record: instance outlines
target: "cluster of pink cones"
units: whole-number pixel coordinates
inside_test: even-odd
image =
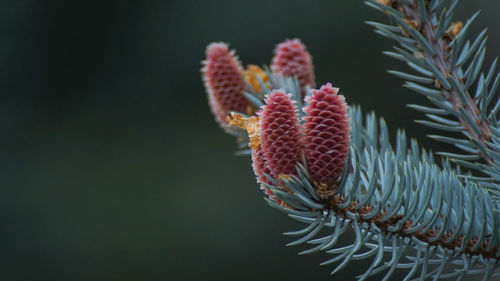
[[[245,79],[242,66],[235,55],[225,43],[213,43],[208,46],[202,71],[211,109],[220,125],[226,129],[233,124],[246,128],[251,138],[253,169],[261,186],[269,196],[273,197],[272,193],[265,185],[273,185],[267,175],[279,181],[296,174],[296,166],[301,160],[304,153],[306,161],[305,165],[320,195],[326,199],[334,192],[348,154],[350,139],[350,128],[347,107],[343,96],[338,94],[339,89],[334,87],[329,83],[316,90],[312,89],[310,95],[306,94],[306,86],[315,87],[312,58],[298,38],[277,44],[271,67],[273,72],[296,78],[301,88],[302,97],[307,105],[303,108],[298,109],[290,94],[281,89],[275,89],[265,97],[265,105],[255,110],[242,93],[245,87]],[[255,112],[250,123],[233,119],[228,125],[226,117],[230,112],[239,112],[251,115]],[[303,110],[307,114],[300,120],[296,110]]]

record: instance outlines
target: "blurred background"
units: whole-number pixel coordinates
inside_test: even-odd
[[[427,131],[411,121],[422,116],[404,107],[406,103],[423,102],[422,98],[400,86],[402,82],[385,71],[390,68],[407,69],[380,52],[391,48],[391,42],[375,35],[363,21],[385,19],[359,1],[261,1],[38,1],[0,1],[0,172],[0,280],[333,280],[329,275],[331,267],[319,267],[326,255],[296,256],[301,247],[288,248],[284,246],[290,239],[280,234],[302,226],[266,204],[254,179],[249,158],[233,156],[235,141],[218,128],[207,106],[206,96],[200,77],[200,65],[207,44],[213,41],[229,42],[245,64],[269,64],[275,44],[288,38],[300,37],[313,55],[318,85],[330,81],[340,88],[350,104],[361,104],[365,110],[374,110],[385,117],[394,134],[397,127],[404,127],[425,146],[437,151],[440,147],[425,138]],[[473,29],[474,35],[483,27],[489,27],[488,64],[500,51],[500,1],[463,1],[456,16],[463,20],[479,8],[483,10]],[[354,264],[334,277],[352,281],[361,271],[363,264]]]

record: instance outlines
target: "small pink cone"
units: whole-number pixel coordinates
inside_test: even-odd
[[[283,175],[287,176],[296,174],[296,166],[300,159],[300,155],[303,148],[298,120],[296,113],[296,108],[293,104],[289,94],[285,94],[283,90],[275,90],[268,95],[265,100],[266,104],[263,108],[260,114],[261,130],[261,144],[267,164],[274,178],[279,179]]]
[[[229,112],[234,111],[243,113],[247,113],[252,107],[248,100],[242,94],[245,88],[245,84],[243,76],[242,68],[233,51],[230,51],[227,44],[223,43],[210,43],[206,50],[206,60],[202,62],[203,66],[202,71],[209,103],[211,110],[220,126],[227,129],[225,118]]]
[[[337,94],[339,90],[329,83],[316,90],[312,90],[312,96],[308,96],[305,101],[309,103],[303,110],[307,115],[304,117],[305,151],[309,173],[316,183],[331,186],[337,183],[338,179],[344,168],[344,164],[348,154],[350,142],[350,129],[348,113],[348,107],[343,96]]]
[[[284,76],[289,76],[297,78],[301,88],[303,99],[306,95],[305,85],[309,85],[313,88],[316,86],[311,55],[307,52],[306,48],[299,39],[290,39],[278,44],[275,50],[271,68],[276,73],[280,73]]]

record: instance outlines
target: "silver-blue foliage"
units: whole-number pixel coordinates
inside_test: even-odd
[[[384,280],[388,280],[397,268],[405,270],[406,276],[404,280],[419,280],[449,278],[459,279],[468,274],[483,274],[486,280],[494,273],[499,255],[499,202],[493,199],[486,189],[475,182],[461,179],[449,164],[441,169],[434,161],[432,155],[419,148],[413,139],[409,149],[404,131],[398,131],[395,152],[388,142],[387,128],[382,118],[378,120],[373,113],[367,115],[363,126],[361,109],[352,106],[350,113],[352,125],[352,143],[351,152],[334,199],[326,203],[317,196],[306,169],[301,163],[297,168],[297,176],[284,182],[290,193],[276,186],[268,186],[285,205],[278,205],[274,200],[266,199],[270,205],[286,213],[291,217],[308,225],[304,229],[284,234],[300,237],[287,245],[312,244],[312,248],[300,253],[307,254],[324,251],[335,256],[322,263],[324,265],[337,264],[331,273],[337,272],[353,260],[371,259],[372,263],[358,279],[363,280],[373,275],[384,272]],[[351,228],[355,235],[351,244],[335,248],[339,238]],[[328,234],[324,235],[324,229],[328,229]],[[386,251],[391,255],[387,259]]]
[[[299,254],[309,254],[323,251],[332,256],[321,265],[334,265],[332,275],[353,261],[369,259],[371,265],[357,278],[363,281],[376,274],[388,281],[397,268],[406,274],[403,280],[437,280],[451,278],[459,281],[467,275],[482,275],[484,280],[491,280],[500,258],[500,131],[497,113],[500,109],[500,101],[494,97],[500,81],[500,75],[496,70],[497,59],[493,62],[486,72],[482,73],[486,47],[486,31],[481,32],[474,40],[467,40],[468,31],[478,13],[474,14],[456,34],[447,34],[459,0],[398,0],[399,10],[372,0],[366,4],[390,16],[392,25],[373,22],[366,22],[375,28],[375,32],[400,44],[384,54],[407,63],[414,73],[389,70],[391,74],[406,80],[404,86],[426,97],[429,102],[427,106],[412,104],[407,106],[425,114],[427,119],[415,122],[444,133],[429,135],[432,139],[457,146],[464,153],[438,152],[440,163],[436,163],[433,154],[420,148],[415,140],[408,140],[403,130],[398,131],[394,149],[389,142],[389,134],[385,121],[370,113],[363,117],[361,109],[355,106],[350,108],[351,128],[351,147],[349,157],[334,196],[326,201],[319,197],[303,162],[297,165],[297,175],[281,181],[286,185],[286,191],[280,187],[278,181],[268,176],[271,185],[267,186],[283,204],[279,205],[273,200],[266,198],[269,205],[288,214],[292,218],[306,224],[305,228],[284,234],[296,238],[289,246],[304,244],[311,246]],[[284,89],[293,95],[299,114],[303,114],[300,87],[296,79],[275,74],[266,68],[271,89]],[[264,96],[271,90],[256,76],[262,90],[257,94],[249,84],[244,94],[258,109],[263,103]],[[354,234],[349,245],[338,245],[341,236]],[[241,150],[239,154],[249,154],[250,150]],[[243,142],[239,148],[244,148],[248,142]],[[462,134],[461,138],[451,135],[457,133]]]
[[[408,105],[413,109],[423,112],[429,120],[416,120],[417,123],[445,132],[458,132],[463,135],[459,138],[440,135],[429,135],[432,139],[453,145],[464,151],[464,154],[445,152],[438,152],[438,154],[449,158],[456,164],[466,169],[481,172],[484,176],[469,175],[462,178],[479,183],[490,191],[497,201],[500,197],[500,144],[498,140],[499,123],[496,116],[500,108],[500,100],[494,98],[500,82],[500,72],[496,71],[497,59],[483,72],[487,41],[486,29],[481,32],[472,40],[468,39],[470,27],[480,12],[476,13],[462,25],[451,26],[455,10],[461,0],[436,0],[430,1],[404,0],[392,1],[390,5],[385,5],[373,0],[367,0],[366,4],[388,15],[392,22],[390,25],[373,22],[366,22],[375,28],[376,33],[396,41],[400,45],[392,51],[383,52],[388,56],[406,62],[415,73],[407,73],[393,70],[389,72],[407,81],[404,86],[426,97],[432,106]]]

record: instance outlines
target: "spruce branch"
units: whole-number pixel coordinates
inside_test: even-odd
[[[297,238],[286,245],[291,246],[306,244],[312,247],[299,253],[303,255],[322,251],[335,256],[321,263],[325,265],[337,264],[332,273],[336,273],[353,261],[371,258],[372,263],[357,279],[364,280],[374,275],[385,273],[383,280],[388,280],[398,268],[406,272],[405,280],[417,280],[455,278],[459,280],[468,274],[482,274],[485,280],[492,277],[500,257],[500,240],[499,236],[500,218],[500,203],[491,196],[485,187],[468,178],[464,180],[461,172],[450,165],[449,161],[445,161],[441,168],[434,162],[433,155],[420,148],[415,140],[411,140],[409,147],[405,132],[401,130],[397,133],[395,150],[390,146],[388,129],[384,119],[378,119],[374,113],[367,114],[365,119],[360,108],[355,106],[350,108],[351,140],[350,154],[334,191],[327,192],[315,180],[305,156],[297,165],[295,173],[285,177],[275,177],[270,170],[255,170],[260,182],[269,198],[265,198],[269,205],[287,214],[292,218],[306,224],[305,228],[284,234]],[[296,80],[269,72],[270,88],[283,89],[296,99],[295,105],[301,100],[301,89]],[[340,238],[349,229],[353,230],[354,236],[351,244],[336,247]],[[247,95],[260,96],[255,90]],[[258,161],[258,166],[265,167],[264,163]],[[323,103],[321,108],[329,108]]]
[[[431,108],[411,105],[414,109],[424,112],[431,121],[416,121],[421,124],[432,128],[451,132],[458,131],[463,134],[463,140],[454,140],[447,137],[433,136],[435,140],[453,144],[472,156],[465,160],[448,153],[439,153],[450,157],[456,163],[468,168],[474,166],[486,174],[495,173],[494,180],[500,183],[495,169],[500,159],[497,155],[499,148],[493,141],[494,135],[493,129],[498,128],[496,114],[500,107],[500,101],[492,104],[500,79],[500,72],[495,75],[496,59],[492,64],[487,73],[480,74],[484,63],[486,48],[486,28],[472,42],[467,40],[468,32],[472,23],[479,13],[475,13],[465,24],[458,22],[452,23],[454,12],[460,1],[435,0],[431,1],[414,0],[380,1],[370,0],[365,3],[389,16],[395,25],[388,25],[371,22],[366,23],[376,28],[376,32],[398,42],[402,48],[394,47],[395,52],[384,52],[389,56],[406,62],[418,75],[395,71],[389,72],[408,81],[405,86],[427,97],[435,107]],[[447,117],[435,117],[436,113]],[[473,85],[477,85],[475,91],[471,90]],[[497,187],[492,192],[499,192]],[[482,163],[474,161],[482,159]]]
[[[473,43],[464,39],[470,24],[477,14],[463,26],[459,23],[451,23],[453,12],[459,1],[421,0],[369,0],[367,4],[389,15],[396,25],[369,22],[379,34],[397,41],[401,46],[385,54],[407,63],[417,74],[412,74],[391,70],[392,74],[407,80],[405,86],[427,97],[433,106],[408,105],[425,114],[428,120],[416,120],[421,124],[447,133],[447,135],[429,135],[433,139],[454,145],[463,150],[464,154],[441,152],[441,166],[435,162],[433,154],[420,148],[415,140],[408,141],[403,130],[398,131],[395,148],[389,143],[389,131],[384,120],[371,113],[364,117],[361,109],[355,105],[348,110],[344,98],[329,83],[316,90],[309,89],[315,82],[311,58],[300,41],[292,40],[280,44],[276,51],[272,69],[250,66],[240,74],[236,67],[232,73],[218,72],[204,74],[211,106],[234,112],[220,123],[228,124],[225,131],[238,137],[240,149],[251,147],[239,153],[251,155],[255,174],[269,205],[306,224],[305,229],[284,233],[298,238],[288,246],[307,244],[313,246],[299,254],[309,254],[323,251],[334,256],[321,265],[337,264],[332,273],[336,273],[353,261],[371,259],[372,263],[357,279],[364,280],[374,275],[385,273],[383,280],[389,280],[397,268],[406,272],[405,280],[418,280],[454,278],[459,281],[466,275],[483,275],[483,281],[499,275],[493,274],[500,261],[500,130],[496,116],[500,102],[492,105],[500,74],[494,79],[496,60],[486,74],[480,74],[485,54],[485,32],[480,33]],[[249,116],[231,109],[238,104],[226,100],[240,101],[243,97],[251,105],[244,108],[257,108],[257,114]],[[231,80],[245,81],[246,85],[241,92],[227,91],[225,85]],[[348,229],[354,234],[352,243],[335,247]],[[481,171],[483,176],[473,175],[462,168]],[[237,126],[247,131],[248,137],[238,130],[231,126]],[[452,135],[461,132],[465,136],[459,140]],[[476,86],[474,97],[470,88]],[[213,63],[209,57],[205,65]]]

